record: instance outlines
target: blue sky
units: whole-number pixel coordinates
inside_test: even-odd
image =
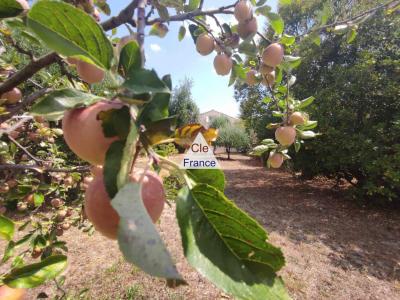
[[[167,74],[171,74],[174,87],[186,76],[194,79],[193,97],[202,112],[214,109],[233,116],[239,115],[239,107],[233,97],[233,87],[228,87],[229,76],[218,76],[215,72],[213,66],[214,53],[207,56],[202,56],[196,52],[195,46],[188,32],[186,36],[180,43],[177,38],[179,27],[184,23],[180,22],[172,22],[169,27],[169,32],[165,38],[160,38],[153,36],[146,36],[145,40],[146,68],[154,68],[160,76]],[[209,9],[231,4],[235,0],[221,0],[215,1],[209,0],[205,0],[204,8]],[[115,15],[123,8],[127,5],[128,1],[108,1],[111,7],[111,14]],[[123,36],[128,34],[126,27],[122,26],[118,28],[117,36]],[[228,23],[235,23],[235,19],[231,15],[221,16]],[[270,0],[266,2],[275,10],[277,6],[277,0]],[[265,21],[264,17],[259,17],[259,28],[263,27],[260,23]],[[102,16],[102,21],[107,19],[107,16]],[[210,24],[215,25],[211,20]]]

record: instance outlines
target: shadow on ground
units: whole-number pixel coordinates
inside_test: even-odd
[[[234,158],[235,164],[241,167],[236,169],[230,169],[228,164],[224,170],[228,182],[227,193],[238,205],[246,210],[266,227],[269,231],[273,231],[288,237],[296,243],[322,243],[330,248],[329,258],[334,265],[346,270],[356,269],[362,272],[386,281],[400,280],[400,216],[399,212],[363,208],[346,200],[338,193],[332,190],[330,183],[319,181],[302,181],[293,177],[290,173],[277,170],[268,170],[261,168],[259,160],[239,156]],[[244,172],[243,169],[252,168],[253,172]]]

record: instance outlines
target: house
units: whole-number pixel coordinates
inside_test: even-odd
[[[214,118],[224,116],[222,117],[226,117],[232,124],[241,122],[239,118],[236,118],[215,110],[211,110],[200,114],[199,117],[199,123],[208,129]]]

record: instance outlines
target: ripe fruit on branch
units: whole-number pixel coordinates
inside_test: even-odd
[[[275,137],[280,144],[284,146],[289,146],[293,144],[295,140],[296,136],[296,130],[294,127],[288,126],[283,126],[278,128],[277,128],[275,132]]]
[[[105,189],[104,183],[102,175],[97,175],[94,180],[90,183],[85,195],[85,212],[88,218],[99,232],[105,236],[112,239],[116,239],[119,221],[119,217],[117,213],[111,205],[111,201]],[[166,197],[161,179],[155,172],[147,171],[143,180],[141,193],[144,205],[153,222],[157,221],[161,215]],[[143,172],[135,172],[130,179],[133,182],[138,182]]]
[[[34,194],[30,194],[26,196],[25,196],[23,200],[28,206],[33,207],[35,206],[34,198]]]
[[[6,285],[2,285],[4,286],[0,286],[0,299],[3,300],[22,300],[24,297],[25,293],[25,289],[17,289],[11,288]]]
[[[58,198],[53,198],[51,201],[51,206],[55,208],[60,208],[64,203],[64,201],[62,199]]]
[[[234,15],[238,22],[243,22],[251,18],[252,16],[252,7],[249,1],[245,0],[240,0],[235,6],[234,11]]]
[[[17,186],[18,184],[17,180],[13,179],[10,179],[6,182],[9,187],[9,188],[13,188]]]
[[[87,161],[93,165],[104,165],[105,155],[111,143],[118,139],[117,137],[107,138],[104,136],[101,122],[96,116],[102,111],[121,108],[122,104],[106,101],[102,101],[85,108],[79,108],[68,111],[65,114],[62,123],[62,127],[64,134],[64,139],[73,152],[82,159]]]
[[[227,55],[223,53],[217,55],[214,60],[214,66],[215,70],[218,75],[225,75],[229,74],[232,68],[233,64],[232,59]]]
[[[269,66],[274,67],[275,67],[281,63],[283,59],[284,54],[284,50],[283,46],[278,43],[274,43],[270,45],[263,51],[262,58],[263,63]]]
[[[66,218],[67,214],[67,210],[62,210],[58,211],[56,218],[58,222],[61,222]]]
[[[2,183],[0,186],[0,193],[8,193],[9,191],[9,185],[6,183]]]
[[[253,17],[252,19],[242,22],[239,23],[237,29],[240,38],[245,39],[256,33],[257,33],[258,27],[256,18]]]
[[[104,78],[105,74],[104,70],[103,70],[92,64],[82,61],[78,61],[76,65],[77,67],[77,72],[80,78],[84,81],[90,84],[101,82]]]
[[[284,160],[284,156],[280,153],[276,153],[276,152],[274,153],[270,153],[268,160],[269,165],[273,168],[278,168],[282,165]]]
[[[71,224],[67,222],[66,222],[62,224],[61,227],[63,230],[68,230],[71,226]]]
[[[42,254],[43,250],[39,247],[35,247],[32,252],[31,255],[32,258],[37,258]]]
[[[258,81],[256,76],[257,72],[255,70],[251,70],[247,72],[246,77],[246,83],[249,85],[253,85],[257,84]]]
[[[13,89],[9,91],[2,94],[0,98],[2,99],[6,99],[6,104],[15,104],[22,99],[22,95],[21,91],[17,88],[13,88]]]
[[[300,112],[295,112],[290,115],[289,120],[291,125],[303,125],[305,123],[305,119],[304,115]]]
[[[204,56],[210,54],[214,49],[214,39],[207,33],[203,33],[197,37],[196,44],[196,48],[199,53]]]
[[[68,64],[73,65],[77,65],[79,61],[78,59],[71,57],[67,57],[66,60],[68,63]]]

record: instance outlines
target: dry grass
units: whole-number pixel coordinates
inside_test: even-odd
[[[281,272],[290,293],[294,299],[400,299],[400,216],[397,212],[369,210],[358,207],[341,199],[340,194],[334,193],[326,182],[319,181],[301,182],[287,172],[265,170],[255,161],[243,156],[234,155],[232,161],[222,160],[221,164],[227,176],[228,186],[226,192],[236,203],[259,221],[269,231],[271,241],[282,248],[288,262]],[[73,228],[65,234],[69,250],[69,266],[66,272],[67,277],[64,288],[69,291],[73,299],[78,299],[79,292],[85,289],[89,289],[82,299],[163,299],[167,300],[188,299],[224,299],[228,297],[221,293],[208,282],[197,274],[186,262],[183,256],[173,207],[167,207],[158,225],[161,233],[177,263],[177,267],[190,285],[173,289],[167,288],[163,280],[149,277],[136,268],[124,262],[116,242],[108,240],[96,233],[91,238]],[[52,297],[55,292],[53,285],[49,284],[30,291],[29,298],[33,300],[38,292],[44,291]]]

